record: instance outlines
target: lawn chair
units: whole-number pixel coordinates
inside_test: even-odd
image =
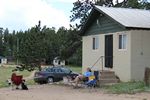
[[[99,71],[94,71],[94,75],[91,76],[87,79],[89,80],[84,83],[85,84],[88,89],[89,87],[89,91],[92,91],[93,88],[95,92],[96,91],[97,91],[95,87],[98,86],[99,80]]]
[[[84,83],[86,84],[84,85],[87,85],[87,87],[94,88],[96,86],[97,82],[97,81],[94,75],[93,75],[91,76],[90,76],[88,81]]]
[[[16,89],[19,89],[19,85],[21,85],[23,80],[23,76],[21,75],[16,75],[16,73],[13,73],[11,77],[12,85],[12,90],[14,85],[16,86]]]

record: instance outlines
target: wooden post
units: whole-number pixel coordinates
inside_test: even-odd
[[[145,68],[145,72],[144,81],[146,85],[146,86],[150,86],[150,68]]]

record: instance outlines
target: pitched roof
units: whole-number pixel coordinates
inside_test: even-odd
[[[103,14],[107,16],[112,19],[125,28],[131,28],[144,29],[148,29],[149,31],[150,27],[150,11],[148,10],[137,9],[127,8],[119,8],[109,7],[95,6],[92,10],[89,16],[89,17],[86,22],[83,26],[80,31],[83,36],[84,33],[91,24],[92,21],[90,20],[95,20],[93,19],[98,18],[94,16],[100,16],[100,14]]]
[[[150,28],[150,11],[146,10],[139,9],[123,8],[119,8],[107,7],[95,6],[95,9],[99,10],[98,11],[103,13],[114,19],[114,20],[118,22],[124,26],[126,27],[141,28]]]

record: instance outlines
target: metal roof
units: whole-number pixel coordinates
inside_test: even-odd
[[[124,26],[127,27],[142,28],[150,28],[150,11],[148,10],[135,9],[127,8],[117,8],[109,7],[95,6],[95,10],[96,9],[101,12],[107,15]]]

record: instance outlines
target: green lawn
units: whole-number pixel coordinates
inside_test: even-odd
[[[6,81],[7,79],[11,78],[12,70],[13,69],[15,68],[9,67],[0,67],[0,87],[6,87],[7,86]],[[26,76],[30,75],[31,72],[29,72],[25,70],[26,71],[18,72],[17,71],[17,75],[23,75],[23,77],[28,77]]]
[[[145,86],[144,82],[140,81],[134,81],[132,82],[124,82],[109,86],[106,86],[105,89],[109,91],[108,92],[119,94],[125,93],[129,94],[133,94],[139,92],[150,92],[150,87]]]
[[[7,79],[11,78],[12,70],[15,68],[10,66],[12,65],[8,66],[9,65],[5,66],[2,66],[4,67],[0,66],[0,88],[3,87],[7,87],[8,85],[6,82]],[[23,77],[26,77],[30,75],[32,73],[26,70],[23,71],[19,71],[15,73],[18,75],[23,75]],[[75,72],[81,73],[82,71],[82,67],[76,66],[69,66],[70,69]],[[35,84],[33,80],[29,80],[28,82],[27,80],[27,84]],[[12,66],[14,66],[13,64]]]
[[[82,73],[82,67],[80,66],[70,66],[67,68],[69,68],[73,71],[75,72]]]

